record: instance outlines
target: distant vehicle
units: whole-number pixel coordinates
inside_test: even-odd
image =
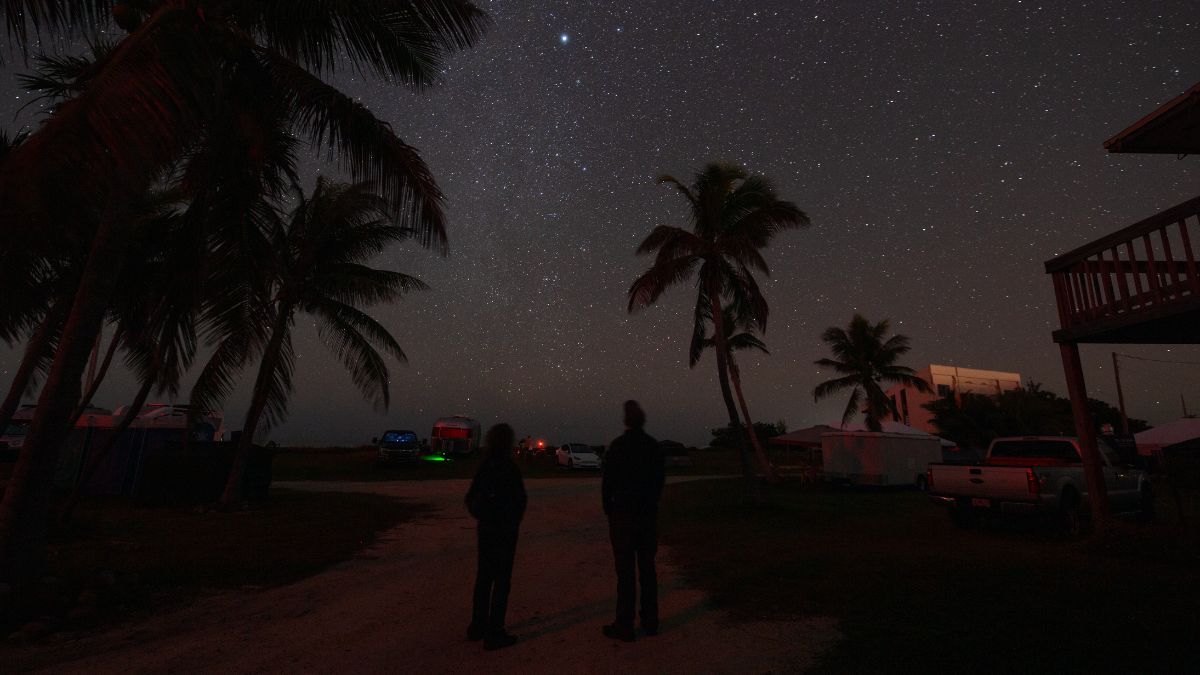
[[[1016,515],[1047,515],[1057,518],[1065,534],[1072,536],[1080,533],[1089,498],[1078,440],[1070,437],[1030,436],[998,438],[992,442],[982,465],[970,466],[937,463],[929,465],[928,476],[931,499],[947,507],[951,519],[959,526],[970,526],[981,514]],[[1122,465],[1116,451],[1102,439],[1097,439],[1108,496],[1113,512],[1140,512],[1148,518],[1153,516],[1153,493],[1146,471]]]
[[[693,465],[692,459],[689,455],[685,446],[681,443],[669,440],[661,440],[659,445],[663,453],[664,466],[669,467],[689,467]]]
[[[389,430],[384,432],[378,443],[379,462],[412,463],[419,461],[421,453],[421,443],[416,433],[409,430]]]
[[[928,464],[942,460],[941,441],[935,436],[900,433],[859,431],[835,431],[821,434],[822,473],[826,481],[841,484],[887,486],[914,486],[924,489],[927,479],[926,475]]]
[[[446,457],[457,456],[469,456],[478,450],[480,442],[480,424],[474,419],[460,415],[438,419],[433,426],[430,442],[432,453]]]
[[[518,457],[528,460],[533,459],[538,459],[546,456],[553,448],[547,445],[544,439],[533,440],[532,438],[522,439],[522,440],[516,449],[516,453]]]
[[[569,469],[601,469],[601,459],[594,451],[592,446],[578,443],[569,443],[561,446],[555,451],[558,465],[567,467]]]
[[[15,462],[22,446],[29,426],[29,420],[14,420],[6,428],[0,431],[0,462]]]

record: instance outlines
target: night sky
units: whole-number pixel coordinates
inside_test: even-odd
[[[495,27],[476,49],[453,57],[438,88],[420,93],[346,75],[337,80],[423,152],[445,192],[451,220],[449,258],[412,247],[398,248],[378,262],[424,278],[434,289],[374,312],[406,348],[411,364],[394,368],[392,410],[372,412],[302,317],[296,338],[300,358],[290,418],[272,437],[290,444],[364,443],[387,427],[413,428],[426,437],[434,418],[461,412],[551,441],[603,443],[620,433],[620,401],[642,399],[652,435],[700,445],[725,418],[710,353],[693,372],[686,367],[695,290],[681,287],[644,313],[627,315],[625,292],[650,261],[633,252],[655,224],[687,225],[683,198],[653,181],[662,172],[686,178],[708,161],[729,160],[775,179],[780,195],[809,212],[813,227],[781,236],[765,254],[775,274],[763,287],[773,310],[766,337],[772,355],[741,358],[748,402],[756,421],[786,420],[791,429],[837,418],[845,399],[812,403],[811,388],[825,377],[811,362],[825,355],[819,332],[860,312],[912,337],[911,367],[933,363],[1013,371],[1065,394],[1058,351],[1049,336],[1057,320],[1045,260],[1198,194],[1196,158],[1106,154],[1102,142],[1200,79],[1196,56],[1200,12],[1194,2],[854,2],[667,0],[576,2],[498,0],[480,3],[492,13]],[[1131,361],[1125,369],[1129,414],[1159,423],[1179,416],[1181,393],[1200,410],[1200,367]],[[1084,348],[1090,392],[1115,402],[1107,346]],[[0,124],[12,129],[32,119],[15,113],[24,102],[9,69],[0,83]],[[1200,362],[1198,348],[1118,347],[1121,353]],[[97,402],[113,407],[132,398],[134,386],[122,372],[103,388]],[[238,428],[248,398],[244,390],[226,407],[228,426]],[[16,353],[0,351],[0,383],[16,364]]]

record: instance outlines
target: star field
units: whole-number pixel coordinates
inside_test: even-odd
[[[908,366],[936,363],[1015,371],[1063,392],[1061,365],[1050,335],[1057,320],[1044,260],[1196,195],[1196,158],[1106,155],[1101,142],[1200,79],[1195,53],[1195,2],[856,2],[660,0],[575,3],[497,0],[481,3],[493,14],[494,28],[476,48],[452,58],[438,87],[417,93],[346,73],[335,80],[420,149],[446,194],[451,223],[449,258],[414,248],[398,248],[378,262],[425,279],[433,290],[373,311],[403,344],[411,363],[393,368],[393,408],[385,415],[372,412],[302,318],[296,339],[300,357],[289,421],[273,433],[282,443],[361,443],[388,427],[409,427],[425,436],[434,418],[460,412],[558,442],[603,443],[618,433],[622,399],[642,399],[654,435],[701,444],[724,418],[710,353],[692,372],[685,363],[694,293],[680,288],[640,315],[625,313],[625,291],[650,260],[633,255],[654,224],[686,225],[683,200],[653,180],[664,172],[684,178],[710,160],[730,160],[773,178],[780,194],[809,212],[813,227],[781,237],[766,253],[774,274],[763,286],[773,310],[765,339],[772,355],[741,357],[748,402],[756,421],[786,420],[792,429],[834,419],[844,401],[812,402],[811,388],[824,377],[811,362],[824,355],[819,332],[858,311],[875,320],[887,317],[914,343]],[[1177,416],[1179,394],[1200,398],[1199,369],[1148,368],[1126,374],[1130,414],[1160,422]],[[12,78],[12,64],[0,87],[0,123],[11,129],[34,120]],[[1092,393],[1113,400],[1106,347],[1084,350]],[[114,406],[133,396],[129,378],[119,373],[101,392],[99,403]],[[1121,348],[1124,352],[1200,361],[1196,349]],[[230,428],[238,427],[246,391],[226,406]],[[17,354],[0,351],[0,374],[15,368]],[[306,171],[337,172],[313,157]]]

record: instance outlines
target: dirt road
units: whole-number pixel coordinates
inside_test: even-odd
[[[555,673],[799,672],[838,637],[831,620],[732,624],[707,605],[703,593],[683,586],[670,563],[670,550],[660,549],[662,634],[630,644],[613,642],[600,635],[600,626],[613,620],[615,583],[604,518],[599,506],[599,479],[529,480],[530,501],[518,548],[508,626],[521,640],[515,647],[493,653],[465,640],[474,570],[474,524],[460,504],[467,481],[408,481],[389,483],[289,483],[278,487],[325,491],[343,490],[385,494],[432,507],[424,516],[394,528],[357,558],[298,583],[278,588],[225,593],[204,599],[189,607],[81,640],[69,650],[89,656],[56,666],[54,672],[369,672],[458,673],[475,671]]]

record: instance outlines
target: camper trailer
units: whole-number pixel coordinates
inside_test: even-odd
[[[940,439],[935,436],[865,431],[837,431],[820,434],[823,462],[823,473],[826,481],[845,484],[887,486],[903,485],[925,487],[927,466],[942,460]]]
[[[443,456],[465,456],[473,454],[479,447],[480,439],[480,425],[476,420],[460,415],[438,419],[435,423],[432,430],[430,444],[432,453]]]

